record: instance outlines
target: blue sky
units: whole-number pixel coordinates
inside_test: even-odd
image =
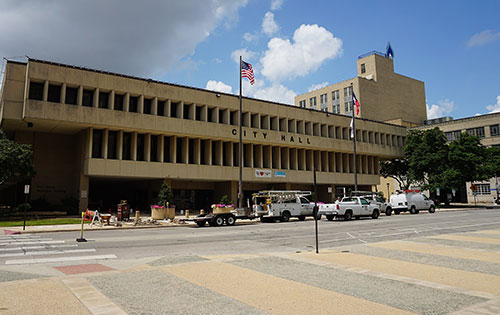
[[[500,1],[353,1],[229,0],[144,1],[140,3],[133,1],[62,1],[8,0],[0,3],[0,54],[5,57],[26,56],[153,78],[168,82],[203,88],[218,89],[236,94],[239,88],[237,57],[242,50],[246,60],[254,66],[257,82],[254,86],[244,83],[244,95],[287,103],[293,102],[293,97],[326,82],[331,84],[356,76],[356,57],[372,50],[384,51],[389,40],[395,52],[394,63],[396,72],[425,82],[427,104],[430,117],[447,115],[459,118],[500,110]],[[12,29],[11,23],[21,18],[26,21],[22,27]]]

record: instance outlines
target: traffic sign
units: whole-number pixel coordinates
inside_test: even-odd
[[[477,186],[474,184],[473,183],[470,187],[471,190],[475,192],[476,190],[477,192]]]

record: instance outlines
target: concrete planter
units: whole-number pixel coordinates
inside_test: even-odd
[[[165,208],[163,207],[159,208],[151,207],[151,213],[152,219],[157,220],[169,219],[173,220],[175,217],[175,208]]]
[[[229,213],[232,211],[230,210],[234,210],[234,207],[217,207],[213,208],[213,214]]]

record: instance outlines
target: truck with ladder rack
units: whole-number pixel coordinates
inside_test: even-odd
[[[273,222],[277,219],[281,222],[288,222],[290,218],[295,217],[302,221],[305,220],[306,216],[313,216],[314,204],[310,202],[309,197],[312,193],[309,191],[277,190],[269,190],[267,191],[261,191],[252,195],[253,209],[254,215],[260,218],[261,222],[265,222],[268,221]]]

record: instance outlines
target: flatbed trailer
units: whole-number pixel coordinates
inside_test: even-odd
[[[213,213],[201,214],[190,220],[184,220],[187,221],[192,221],[196,223],[199,227],[203,227],[208,223],[209,226],[221,226],[225,224],[231,226],[235,224],[238,219],[242,220],[243,219],[247,219],[252,220],[258,218],[253,214],[251,214],[249,209],[237,209],[232,212],[226,213]]]

